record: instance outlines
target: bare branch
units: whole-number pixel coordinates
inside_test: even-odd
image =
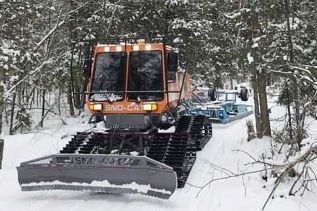
[[[261,210],[263,211],[265,208],[268,202],[271,198],[276,189],[279,185],[282,180],[298,163],[305,162],[311,155],[316,149],[317,151],[317,143],[313,143],[307,151],[301,156],[294,161],[288,164],[288,165],[286,168],[277,179],[276,179],[274,188],[273,189],[267,198]]]
[[[43,38],[40,42],[36,44],[35,52],[36,51],[37,51],[42,44],[58,29],[65,24],[68,17],[68,16],[77,11],[88,4],[89,3],[88,1],[86,2],[73,10],[69,11],[66,15],[62,21],[60,21],[61,13],[62,15],[63,7],[60,11],[60,14],[59,14],[57,23],[55,25]]]
[[[187,185],[188,183],[188,185],[193,187],[198,188],[200,189],[196,196],[196,198],[198,197],[203,189],[208,186],[212,183],[216,181],[219,181],[231,178],[238,177],[246,175],[251,174],[262,172],[268,170],[266,169],[259,169],[261,170],[256,170],[252,171],[235,174],[223,177],[219,177],[219,178],[212,179],[203,185],[201,186],[196,185],[186,182]]]

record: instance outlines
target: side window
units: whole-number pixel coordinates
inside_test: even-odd
[[[171,51],[167,53],[167,75],[168,81],[172,82],[175,81],[176,77],[176,73],[178,68],[178,54],[176,53],[177,52]]]

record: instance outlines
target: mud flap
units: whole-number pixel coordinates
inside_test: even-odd
[[[177,178],[176,174],[171,167],[147,157],[143,156],[115,155],[79,154],[56,154],[21,163],[17,168],[18,172],[18,178],[22,191],[53,190],[84,190],[96,192],[117,193],[137,193],[167,199],[173,194],[177,187]]]

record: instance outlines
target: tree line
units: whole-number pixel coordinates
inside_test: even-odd
[[[280,84],[282,91],[278,101],[287,108],[288,112],[284,135],[295,141],[298,147],[305,136],[304,123],[307,116],[316,117],[317,49],[317,0],[285,0],[281,1],[273,0],[264,1],[256,0],[152,0],[106,0],[94,1],[72,0],[46,0],[42,1],[32,0],[19,1],[15,0],[0,1],[0,133],[5,122],[11,134],[28,131],[35,126],[42,126],[46,115],[52,112],[60,116],[75,115],[77,111],[73,106],[70,67],[70,58],[75,55],[74,69],[81,69],[80,53],[82,46],[78,42],[79,40],[102,39],[110,37],[124,37],[131,36],[142,37],[167,36],[168,40],[179,47],[184,64],[195,80],[207,86],[223,87],[224,79],[253,82],[255,93],[255,105],[257,133],[259,137],[272,134],[269,122],[269,110],[267,106],[266,91],[267,85]],[[31,123],[34,109],[42,109],[40,121]],[[75,88],[80,86],[80,82],[75,80]],[[68,107],[66,112],[64,108],[65,103]]]

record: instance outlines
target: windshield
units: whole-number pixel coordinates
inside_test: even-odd
[[[161,60],[161,51],[134,51],[136,52],[131,52],[130,57],[129,72],[128,79],[128,91],[133,91],[127,95],[129,100],[150,100],[157,101],[163,99],[163,86]]]
[[[104,93],[100,93],[92,94],[90,98],[95,101],[113,101],[122,100],[124,95],[124,73],[125,53],[121,52],[107,52],[105,53],[101,53],[97,54],[95,64],[95,71],[92,84],[92,92],[106,92]]]

